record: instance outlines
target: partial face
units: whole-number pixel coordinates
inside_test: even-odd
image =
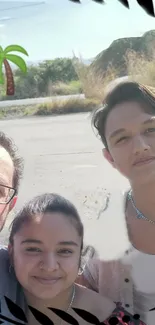
[[[119,170],[122,174],[128,178],[131,183],[142,184],[148,182],[155,181],[155,116],[144,112],[144,108],[142,108],[141,104],[134,102],[125,102],[115,106],[108,116],[107,120],[105,133],[107,141],[109,152],[105,149],[105,156],[112,165]]]
[[[10,156],[6,150],[2,147],[0,147],[0,231],[1,231],[4,225],[8,214],[13,207],[15,203],[16,198],[15,198],[8,204],[1,203],[1,202],[5,202],[5,197],[6,199],[9,195],[10,191],[7,187],[5,188],[4,186],[12,187],[13,185],[13,178],[14,168],[12,160]]]
[[[54,213],[41,216],[36,216],[34,220],[24,225],[18,233],[14,235],[13,256],[13,265],[18,280],[24,289],[25,293],[27,297],[43,299],[47,301],[53,298],[70,287],[74,282],[78,274],[81,249],[81,239],[79,236],[75,227],[67,217],[59,213]]]

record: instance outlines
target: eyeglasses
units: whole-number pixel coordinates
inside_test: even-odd
[[[11,187],[0,184],[0,204],[9,204],[10,202],[16,194],[16,189],[15,189]]]

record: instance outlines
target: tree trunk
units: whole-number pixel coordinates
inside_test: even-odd
[[[7,85],[6,95],[10,96],[14,95],[15,88],[14,85],[14,80],[12,70],[8,61],[5,58],[4,63],[6,75]]]

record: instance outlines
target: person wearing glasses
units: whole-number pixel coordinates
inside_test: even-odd
[[[127,81],[117,85],[106,95],[103,107],[95,111],[93,117],[93,125],[97,130],[104,146],[103,153],[107,161],[116,169],[127,178],[130,184],[129,190],[123,195],[116,191],[111,194],[108,207],[92,230],[91,245],[95,246],[97,253],[87,264],[81,276],[79,277],[78,282],[110,298],[114,301],[120,301],[123,307],[132,314],[139,314],[142,320],[148,325],[155,325],[155,211],[155,95],[146,86],[133,82]]]
[[[0,231],[2,230],[5,224],[7,217],[9,213],[14,207],[16,203],[17,199],[20,181],[21,178],[23,173],[23,160],[18,154],[17,149],[13,141],[2,132],[0,132]]]

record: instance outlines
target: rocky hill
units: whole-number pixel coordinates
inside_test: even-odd
[[[152,30],[147,32],[141,37],[135,37],[116,39],[118,40],[113,41],[111,45],[105,50],[104,50],[100,53],[99,53],[92,63],[95,68],[100,71],[106,71],[108,67],[111,63],[114,67],[120,71],[119,76],[123,76],[127,74],[126,64],[124,56],[128,50],[132,50],[136,52],[141,54],[144,53],[149,59],[152,57],[153,53],[153,47],[155,50],[155,30]]]

